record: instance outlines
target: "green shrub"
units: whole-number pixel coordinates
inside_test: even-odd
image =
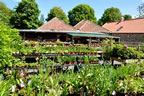
[[[0,70],[4,69],[5,67],[13,64],[13,59],[15,59],[12,55],[12,53],[16,52],[15,53],[19,52],[20,48],[21,50],[21,44],[20,46],[21,42],[21,39],[17,30],[16,29],[12,29],[4,25],[0,25]]]
[[[137,49],[135,48],[129,47],[126,45],[119,44],[109,43],[111,41],[103,41],[105,42],[101,44],[103,44],[102,48],[103,46],[103,53],[105,57],[114,57],[124,59],[134,59],[141,58],[142,57],[142,53],[137,51]]]

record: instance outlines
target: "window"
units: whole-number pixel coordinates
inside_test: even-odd
[[[121,27],[116,30],[116,31],[120,31],[123,27],[122,25]]]

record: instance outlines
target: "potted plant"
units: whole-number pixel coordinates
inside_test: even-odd
[[[65,55],[64,57],[63,55],[62,60],[64,64],[65,65],[67,61],[67,59]]]
[[[93,56],[89,56],[88,59],[89,57],[89,63],[93,63],[94,59]]]
[[[67,62],[68,64],[72,64],[72,61],[71,63],[72,60],[70,59],[72,58],[67,56]]]
[[[75,64],[76,60],[76,57],[74,56],[72,56],[72,64]]]
[[[78,59],[78,63],[81,64],[82,64],[84,59],[81,55]]]
[[[94,57],[94,63],[98,63],[99,59],[96,57]]]

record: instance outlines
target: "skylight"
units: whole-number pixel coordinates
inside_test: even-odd
[[[116,31],[120,31],[123,27],[122,25],[121,27],[116,30]]]

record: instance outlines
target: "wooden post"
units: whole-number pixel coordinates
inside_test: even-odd
[[[120,37],[119,39],[119,45],[120,43]]]
[[[72,35],[72,42],[71,42],[74,47],[75,42],[74,39],[74,38]]]
[[[68,42],[68,36],[66,36],[66,42]]]
[[[57,35],[56,41],[60,41],[60,37],[59,39],[60,35]]]
[[[24,34],[24,39],[23,37],[24,41],[26,39],[25,36],[25,31]]]
[[[88,47],[92,46],[91,45],[91,38],[90,36],[89,41]]]

